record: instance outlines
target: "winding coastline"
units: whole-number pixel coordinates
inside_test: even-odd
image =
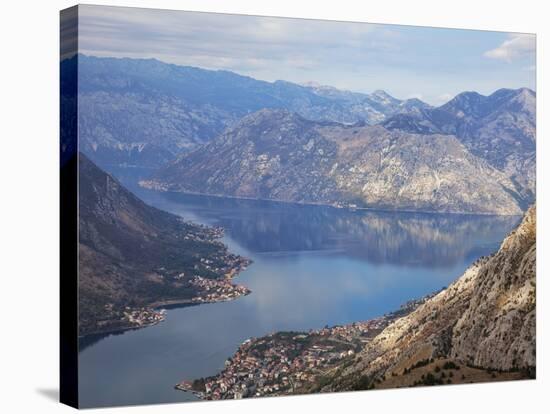
[[[488,254],[495,249],[503,236],[515,224],[511,219],[483,218],[481,224],[478,219],[453,217],[451,222],[433,222],[438,216],[381,215],[369,213],[365,222],[362,213],[351,214],[341,209],[327,209],[315,207],[288,208],[272,203],[226,203],[213,198],[179,197],[175,199],[163,195],[144,193],[145,200],[151,205],[208,226],[219,226],[227,231],[222,241],[234,253],[253,260],[255,264],[237,275],[242,279],[234,281],[249,287],[254,294],[223,304],[199,307],[189,301],[151,302],[147,305],[167,305],[166,320],[150,328],[112,335],[87,345],[79,358],[88,375],[82,379],[84,389],[90,397],[83,402],[85,406],[137,403],[136,394],[152,402],[196,400],[197,396],[174,389],[174,385],[183,379],[201,378],[216,375],[223,367],[224,361],[234,353],[242,342],[251,337],[259,338],[271,332],[300,331],[350,324],[354,321],[367,321],[397,308],[410,297],[420,297],[449,283],[470,263],[473,256]],[[406,257],[386,254],[382,263],[378,252],[382,249],[387,252],[387,242],[398,243],[399,251],[415,252],[417,259],[413,262]],[[395,284],[396,289],[373,289],[382,279],[388,287]],[[342,246],[355,246],[365,253],[358,256]],[[144,373],[129,379],[122,373],[134,370]],[[434,262],[422,252],[429,250],[441,259]],[[453,239],[444,237],[451,228],[460,230]],[[329,315],[322,317],[316,309],[322,304]],[[262,243],[266,237],[277,239],[277,243]],[[334,272],[341,272],[340,281],[335,285]],[[416,236],[420,228],[424,237],[420,244]],[[433,250],[436,241],[446,248]],[[114,373],[107,381],[104,377],[106,371]],[[445,253],[452,248],[453,257]],[[103,399],[90,398],[100,394]],[[319,227],[320,219],[327,224]],[[398,218],[400,225],[392,225]],[[356,286],[352,291],[345,287]]]

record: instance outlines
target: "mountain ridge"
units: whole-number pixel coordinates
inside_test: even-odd
[[[400,108],[398,102],[404,102],[392,97],[393,106],[388,108],[365,94],[353,93],[357,99],[349,101],[343,92],[333,97],[322,96],[309,87],[282,80],[267,82],[225,70],[211,70],[165,63],[155,59],[102,58],[80,54],[61,62],[62,67],[70,66],[78,59],[79,71],[79,113],[81,148],[89,157],[104,168],[116,166],[133,165],[156,167],[170,161],[179,153],[193,149],[205,143],[246,114],[265,108],[286,108],[314,120],[350,123],[363,122],[371,123],[378,122],[396,111],[413,111],[418,105],[423,107],[428,104],[412,101]]]

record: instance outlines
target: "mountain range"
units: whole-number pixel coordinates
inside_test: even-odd
[[[370,94],[354,93],[333,88],[299,84],[283,81],[267,82],[221,70],[216,71],[164,63],[154,59],[102,58],[80,55],[62,61],[61,68],[79,66],[78,90],[80,150],[105,169],[115,166],[159,167],[182,152],[194,149],[218,135],[245,115],[264,108],[287,109],[313,120],[353,123],[358,122],[377,123],[398,112],[415,112],[430,106],[416,99],[401,101],[381,91]]]
[[[156,189],[305,203],[314,203],[388,209],[462,213],[521,214],[526,201],[513,180],[486,159],[474,154],[454,135],[432,133],[424,134],[407,132],[396,128],[389,129],[379,125],[346,125],[333,122],[319,122],[308,120],[290,111],[264,109],[248,116],[209,143],[188,154],[184,154],[157,173],[153,179],[141,184]]]
[[[230,196],[389,209],[466,213],[521,214],[535,199],[535,154],[536,144],[535,93],[528,89],[501,89],[488,96],[472,92],[461,93],[442,106],[433,107],[417,99],[399,100],[380,90],[367,94],[347,91],[314,83],[298,84],[285,81],[266,82],[231,72],[168,64],[153,59],[102,58],[77,55],[61,62],[62,69],[67,72],[78,65],[78,111],[79,149],[106,171],[117,174],[121,167],[137,167],[149,170],[152,177],[146,184],[155,188]],[[72,103],[73,96],[62,96],[62,100]],[[63,89],[74,93],[74,84]]]

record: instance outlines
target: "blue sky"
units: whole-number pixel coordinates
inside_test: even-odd
[[[79,52],[90,55],[101,56],[145,58],[155,58],[166,62],[212,69],[223,69],[269,81],[281,79],[299,83],[311,81],[360,92],[371,92],[380,88],[399,98],[417,97],[433,104],[442,104],[461,91],[474,90],[486,95],[500,88],[535,87],[535,36],[527,34],[404,26],[216,14],[148,9],[98,6],[80,6],[79,33]]]

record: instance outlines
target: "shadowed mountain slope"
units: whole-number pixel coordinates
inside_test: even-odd
[[[199,291],[190,281],[196,275],[211,279],[222,278],[242,261],[240,257],[230,254],[225,246],[217,240],[220,235],[216,229],[186,222],[179,217],[148,206],[80,153],[79,160],[79,331],[83,334],[134,326],[124,315],[125,311],[146,307],[157,301],[192,299]]]

